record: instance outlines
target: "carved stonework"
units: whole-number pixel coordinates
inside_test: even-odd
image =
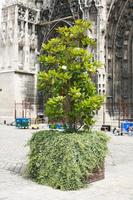
[[[18,34],[18,42],[19,46],[23,47],[25,43],[25,34],[23,30],[21,30]]]
[[[131,41],[133,29],[131,28],[132,26],[132,19],[133,7],[130,7],[132,0],[125,1],[123,0],[120,1],[116,0],[115,5],[110,12],[109,19],[108,23],[109,23],[107,30],[109,33],[107,39],[108,37],[108,51],[111,55],[111,59],[109,60],[108,61],[108,69],[112,74],[112,80],[109,81],[111,82],[108,86],[108,91],[112,91],[112,95],[114,104],[111,105],[113,105],[120,101],[121,99],[126,98],[127,103],[128,116],[130,119],[133,115],[132,108],[131,106],[133,102],[133,79],[131,73],[132,75],[132,65],[133,59],[132,54]],[[116,109],[120,111],[118,105],[115,105]]]
[[[1,36],[1,45],[4,46],[6,45],[7,33],[7,23],[3,23],[2,25]]]
[[[13,42],[14,36],[14,32],[13,21],[10,21],[9,25],[8,34],[8,41],[11,45]]]
[[[68,1],[69,0],[54,0],[56,1],[51,1],[51,5],[50,10],[51,11],[50,15],[50,19],[53,20],[57,18],[59,18],[57,19],[61,18],[68,16],[71,16],[72,14],[70,9],[70,5]]]
[[[7,32],[3,31],[1,33],[1,45],[4,46],[6,45],[6,33]]]
[[[18,10],[18,16],[21,20],[25,20],[26,14],[26,8],[21,6],[20,6]]]
[[[34,34],[36,33],[32,33],[32,35],[30,37],[30,48],[32,49],[36,49],[37,47],[37,35]]]
[[[36,23],[37,17],[37,12],[34,10],[29,10],[28,20],[33,23]]]
[[[9,10],[5,9],[2,11],[3,21],[3,22],[7,21],[8,15],[8,11]]]
[[[97,22],[98,9],[97,9],[95,1],[92,1],[90,5],[89,6],[89,12],[90,20],[93,21]]]
[[[44,8],[46,9],[41,9],[40,16],[41,14],[41,22],[45,22],[49,21],[50,13],[50,11],[48,7]]]
[[[74,18],[74,19],[79,18],[81,10],[80,12],[80,6],[77,0],[71,0],[69,1],[70,3],[70,7],[72,14]]]

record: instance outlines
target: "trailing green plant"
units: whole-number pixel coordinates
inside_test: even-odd
[[[105,157],[107,153],[107,145],[108,137],[104,133],[100,132],[81,132],[72,134],[63,133],[55,131],[41,131],[34,134],[29,142],[30,150],[29,157],[29,161],[27,169],[29,177],[38,183],[47,185],[58,189],[65,190],[75,190],[86,186],[87,182],[86,176],[87,178],[92,174],[95,169],[99,169],[103,166]]]
[[[88,37],[87,32],[91,30],[91,23],[80,19],[80,20],[75,21],[75,25],[71,27],[60,27],[57,29],[58,37],[54,38],[50,40],[46,43],[42,45],[42,53],[39,59],[42,65],[43,70],[39,73],[38,78],[38,87],[42,92],[43,90],[46,97],[46,94],[48,98],[45,107],[45,113],[48,115],[49,119],[58,122],[63,121],[67,124],[66,128],[69,132],[73,132],[77,131],[80,127],[85,125],[88,129],[94,122],[93,118],[96,111],[100,108],[103,101],[103,97],[97,94],[97,90],[92,78],[94,74],[96,74],[97,70],[101,65],[99,62],[95,61],[91,49],[95,47],[95,40]]]

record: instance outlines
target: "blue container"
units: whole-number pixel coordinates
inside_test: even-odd
[[[60,124],[56,124],[56,129],[62,129],[64,127]]]
[[[16,118],[16,127],[19,128],[29,128],[29,127],[31,120],[30,118]]]
[[[128,133],[129,129],[129,127],[133,127],[133,122],[125,121],[121,123],[121,129],[122,133]]]

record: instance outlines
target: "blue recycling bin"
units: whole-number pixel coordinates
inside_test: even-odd
[[[16,118],[16,127],[19,128],[29,128],[31,121],[31,119],[29,118]]]
[[[124,120],[121,124],[121,129],[122,133],[128,133],[129,132],[129,128],[132,127],[133,127],[133,122],[125,121]]]
[[[56,124],[56,129],[62,129],[63,128],[62,124]]]

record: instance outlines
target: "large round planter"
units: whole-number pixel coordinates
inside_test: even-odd
[[[88,177],[87,178],[87,182],[90,183],[95,182],[101,180],[105,178],[105,168],[103,164],[103,167],[98,169],[95,169],[92,175]]]

